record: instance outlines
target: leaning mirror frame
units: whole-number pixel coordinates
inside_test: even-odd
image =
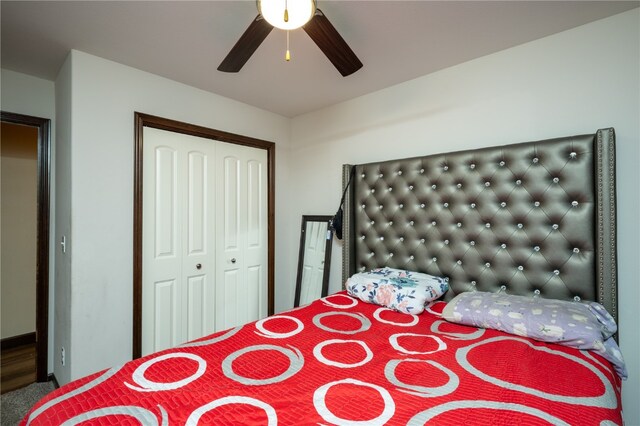
[[[298,261],[294,307],[307,304],[328,294],[328,289],[331,253],[333,234],[331,227],[331,222],[332,216],[318,215],[303,215],[302,218],[299,256]],[[310,268],[316,271],[322,270],[322,275],[319,274],[305,275],[305,271],[309,271]],[[314,253],[314,246],[319,249],[322,248],[324,252],[318,252]],[[312,280],[315,275],[316,278],[312,289],[309,285],[314,283]],[[321,242],[324,242],[320,248]],[[307,266],[305,269],[305,262]]]

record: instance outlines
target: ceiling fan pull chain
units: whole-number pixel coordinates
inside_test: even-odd
[[[288,11],[288,7],[287,0],[285,0],[284,20],[285,23],[288,23],[289,19]]]
[[[287,37],[287,48],[285,56],[285,59],[287,62],[290,61],[291,57],[289,47],[289,35],[290,31],[288,30],[286,31]]]

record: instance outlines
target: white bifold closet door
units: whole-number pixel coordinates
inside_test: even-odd
[[[221,330],[267,316],[267,154],[265,150],[237,145],[145,127],[143,159],[143,192],[142,355],[168,348]]]

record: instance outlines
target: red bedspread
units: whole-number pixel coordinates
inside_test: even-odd
[[[78,380],[60,388],[38,403],[23,422],[34,425],[83,424],[203,425],[208,424],[306,425],[453,424],[480,425],[548,424],[601,425],[605,419],[620,425],[620,382],[609,363],[603,359],[571,348],[537,342],[496,331],[451,324],[440,320],[435,312],[441,310],[445,303],[439,303],[420,316],[402,314],[361,302],[341,293],[316,301],[308,306],[203,338],[198,341],[138,359],[121,366]]]

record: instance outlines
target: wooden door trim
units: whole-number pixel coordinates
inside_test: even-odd
[[[36,364],[36,381],[45,383],[48,379],[48,348],[49,280],[50,202],[50,169],[51,155],[50,126],[51,120],[49,119],[2,111],[0,111],[0,121],[10,123],[29,126],[38,128],[37,155],[37,238],[36,271],[36,351],[37,355]]]
[[[268,252],[267,265],[268,315],[274,315],[274,288],[275,276],[274,272],[275,246],[275,143],[263,140],[240,135],[147,114],[134,112],[134,200],[133,225],[133,358],[139,358],[142,353],[142,236],[143,214],[143,131],[144,127],[149,127],[184,134],[266,150],[267,154],[267,193],[268,200],[267,221],[268,229],[267,248]]]

